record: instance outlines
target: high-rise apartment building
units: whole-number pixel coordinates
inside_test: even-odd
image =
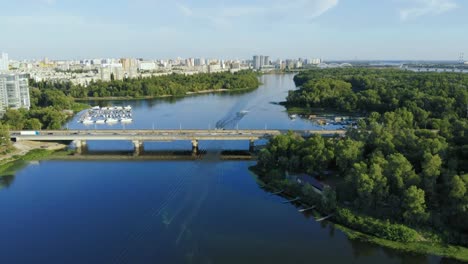
[[[260,70],[263,66],[268,65],[270,64],[269,60],[270,60],[269,56],[265,56],[261,55],[260,56],[256,55],[254,56],[253,57],[253,68],[256,70]]]
[[[206,65],[205,59],[203,58],[196,58],[194,62],[195,66],[201,66]]]
[[[136,59],[130,58],[123,58],[119,61],[122,65],[124,73],[128,78],[132,78],[137,77],[138,73],[138,62]]]
[[[253,68],[257,70],[259,70],[261,67],[260,60],[260,56],[256,55],[254,55],[253,58]]]
[[[0,72],[5,72],[9,70],[9,63],[8,54],[6,53],[2,53],[0,59]]]
[[[264,57],[265,56],[261,55],[259,61],[260,59],[260,70],[264,65]]]
[[[30,102],[29,85],[28,80],[29,76],[26,74],[0,74],[0,117],[4,113],[7,108],[17,109],[22,108],[30,109]]]

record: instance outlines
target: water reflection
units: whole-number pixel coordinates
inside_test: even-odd
[[[15,178],[15,175],[0,175],[0,190],[1,190],[5,188],[9,188],[13,182]]]
[[[16,176],[16,172],[21,170],[31,164],[37,164],[37,162],[27,162],[20,160],[18,160],[2,165],[2,168],[0,168],[0,191],[4,189],[6,189],[10,188],[15,180]]]

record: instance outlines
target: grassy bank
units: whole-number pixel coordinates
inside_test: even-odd
[[[329,221],[333,222],[335,226],[346,234],[352,239],[357,239],[382,246],[401,251],[415,253],[441,256],[456,259],[462,261],[468,261],[468,248],[450,245],[442,242],[436,235],[419,231],[401,224],[381,220],[367,216],[358,214],[345,207],[338,205],[331,209],[324,196],[318,194],[312,191],[311,186],[303,186],[287,180],[275,180],[267,181],[262,175],[262,171],[253,166],[249,169],[258,176],[258,183],[273,191],[283,190],[282,196],[289,198],[297,197],[301,198],[300,203],[305,207],[316,206],[316,211],[322,215],[328,215],[333,213],[334,215]]]
[[[38,149],[34,149],[23,155],[15,155],[10,158],[11,159],[3,160],[0,166],[0,177],[7,172],[11,172],[15,171],[19,169],[29,162],[31,161],[46,160],[44,159],[64,157],[74,154],[72,151],[64,150],[54,150]]]
[[[343,232],[351,239],[357,239],[389,248],[405,252],[423,254],[427,254],[440,256],[450,258],[456,259],[462,261],[468,261],[468,248],[440,243],[422,242],[409,242],[405,243],[388,240],[369,235],[349,228],[343,225],[335,223],[335,227]]]

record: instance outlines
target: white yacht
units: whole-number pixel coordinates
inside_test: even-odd
[[[87,125],[88,124],[92,124],[95,122],[91,119],[85,119],[83,122],[83,124]]]
[[[105,122],[105,120],[99,119],[98,121],[97,119],[95,123],[98,124],[104,124]]]
[[[107,118],[105,122],[108,123],[116,123],[119,121],[117,119],[111,118]]]
[[[133,119],[131,118],[122,118],[120,121],[123,123],[129,123],[133,121]]]

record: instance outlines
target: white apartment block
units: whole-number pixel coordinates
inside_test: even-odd
[[[17,109],[24,108],[29,110],[30,106],[30,99],[28,77],[30,77],[26,74],[0,74],[0,115],[4,115],[3,114],[7,108]]]
[[[2,53],[0,59],[0,72],[5,72],[9,70],[9,63],[8,54],[6,53]]]

